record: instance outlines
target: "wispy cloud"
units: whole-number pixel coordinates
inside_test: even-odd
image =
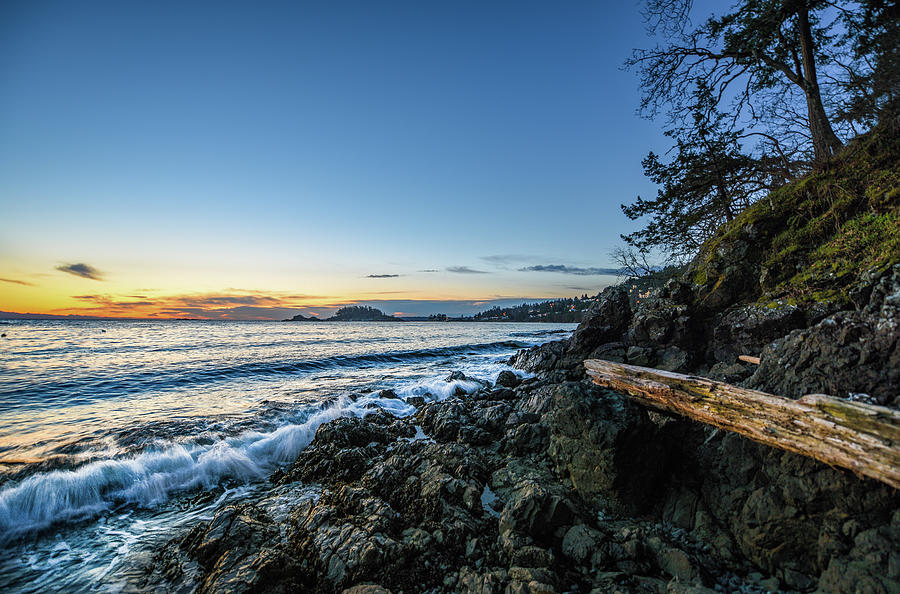
[[[15,279],[0,278],[0,282],[3,282],[25,286],[34,286],[34,284],[29,282],[24,281]]]
[[[488,272],[471,268],[467,266],[452,266],[445,269],[449,272],[459,274],[488,274]]]
[[[399,274],[370,274],[366,276],[366,278],[375,279],[396,278],[400,276]]]
[[[436,269],[422,269],[424,270],[419,270],[419,272],[424,273],[433,273],[440,272]]]
[[[327,296],[303,295],[231,290],[220,293],[186,294],[149,297],[140,295],[122,296],[103,294],[75,295],[71,297],[81,303],[78,307],[55,310],[53,313],[85,315],[104,317],[129,317],[142,318],[165,317],[188,317],[192,318],[245,320],[260,319],[283,319],[308,306],[310,302],[334,298]]]
[[[559,264],[553,264],[549,265],[536,265],[524,267],[518,270],[528,272],[552,272],[556,273],[583,276],[610,275],[616,276],[622,274],[621,269],[590,267],[578,267]]]
[[[74,264],[68,264],[57,266],[56,270],[68,273],[80,277],[98,281],[103,280],[103,274],[92,266],[82,263],[76,263]]]
[[[496,255],[482,256],[480,259],[493,265],[503,267],[518,263],[544,259],[538,257],[519,254],[503,254],[501,255]]]

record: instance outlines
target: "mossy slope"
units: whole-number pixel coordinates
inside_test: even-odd
[[[849,303],[848,291],[858,283],[861,275],[874,270],[883,270],[900,261],[900,129],[894,126],[880,128],[855,139],[831,161],[817,168],[806,176],[773,192],[750,207],[708,241],[689,268],[689,279],[697,285],[701,304],[715,308],[743,302],[771,302],[779,300],[800,304],[822,301]]]

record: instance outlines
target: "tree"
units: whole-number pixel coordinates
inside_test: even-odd
[[[716,111],[711,91],[701,85],[693,95],[692,121],[688,125],[672,128],[665,133],[675,140],[674,158],[666,163],[652,151],[642,162],[645,175],[660,187],[654,200],[645,200],[639,196],[633,204],[620,206],[630,220],[651,217],[644,229],[622,236],[623,240],[643,255],[655,248],[663,248],[677,261],[683,260],[697,251],[702,243],[723,223],[731,220],[762,193],[778,183],[772,180],[771,166],[744,153],[740,144],[742,131],[730,129],[730,119]]]
[[[845,74],[839,85],[850,97],[839,113],[840,119],[872,126],[880,121],[893,120],[895,124],[900,117],[900,6],[892,0],[862,0],[854,10],[845,10],[842,14],[846,32],[840,41],[851,50],[851,60],[839,63]]]
[[[640,110],[646,115],[652,116],[665,105],[675,121],[697,110],[690,97],[683,96],[683,89],[701,85],[710,90],[717,104],[730,97],[734,102],[731,119],[736,123],[744,110],[749,110],[751,118],[756,119],[763,113],[768,99],[770,105],[791,95],[792,90],[799,90],[805,100],[806,114],[802,123],[816,161],[823,161],[841,148],[842,142],[834,131],[823,102],[818,73],[820,65],[833,61],[828,51],[834,48],[835,40],[830,31],[834,21],[822,23],[820,17],[830,4],[823,0],[744,0],[731,12],[720,17],[711,17],[693,31],[686,30],[691,0],[649,0],[646,13],[652,29],[665,35],[669,44],[650,50],[637,50],[625,64],[640,71],[644,93]],[[778,150],[784,140],[769,134],[769,139]]]

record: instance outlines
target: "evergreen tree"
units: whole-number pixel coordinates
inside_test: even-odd
[[[695,93],[693,118],[689,125],[669,130],[665,134],[675,140],[674,157],[667,163],[652,151],[642,162],[645,175],[660,187],[654,201],[638,197],[633,204],[620,206],[624,213],[632,220],[650,217],[646,226],[641,230],[622,236],[626,243],[643,253],[660,247],[678,261],[692,255],[720,224],[731,220],[764,190],[775,183],[759,161],[743,153],[740,143],[741,132],[729,129],[729,119],[716,111],[710,90],[701,85]]]

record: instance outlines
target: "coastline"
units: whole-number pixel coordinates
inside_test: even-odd
[[[674,280],[633,311],[623,286],[607,288],[593,313],[567,341],[556,341],[519,352],[510,363],[539,375],[521,382],[511,373],[469,395],[420,405],[414,415],[399,419],[383,413],[326,422],[291,467],[270,477],[271,487],[254,501],[222,508],[211,521],[177,537],[156,553],[143,588],[180,585],[203,592],[227,590],[339,592],[355,586],[355,592],[477,591],[481,592],[682,591],[896,591],[900,586],[900,496],[883,484],[695,422],[650,411],[622,395],[595,387],[585,378],[580,363],[587,355],[655,365],[770,388],[821,379],[821,365],[832,364],[839,379],[841,362],[833,358],[812,366],[779,360],[779,352],[799,343],[816,346],[818,335],[865,319],[873,330],[896,318],[900,285],[900,266],[872,279],[867,303],[856,312],[823,313],[792,308],[717,311],[718,324],[709,325],[709,311],[691,310],[692,291]],[[759,345],[763,364],[754,369],[744,363],[709,365],[720,343],[734,346],[736,334],[742,350]],[[852,372],[861,381],[890,386],[883,373],[870,378],[858,365]],[[695,343],[700,319],[713,342]],[[876,389],[867,396],[894,407]]]

